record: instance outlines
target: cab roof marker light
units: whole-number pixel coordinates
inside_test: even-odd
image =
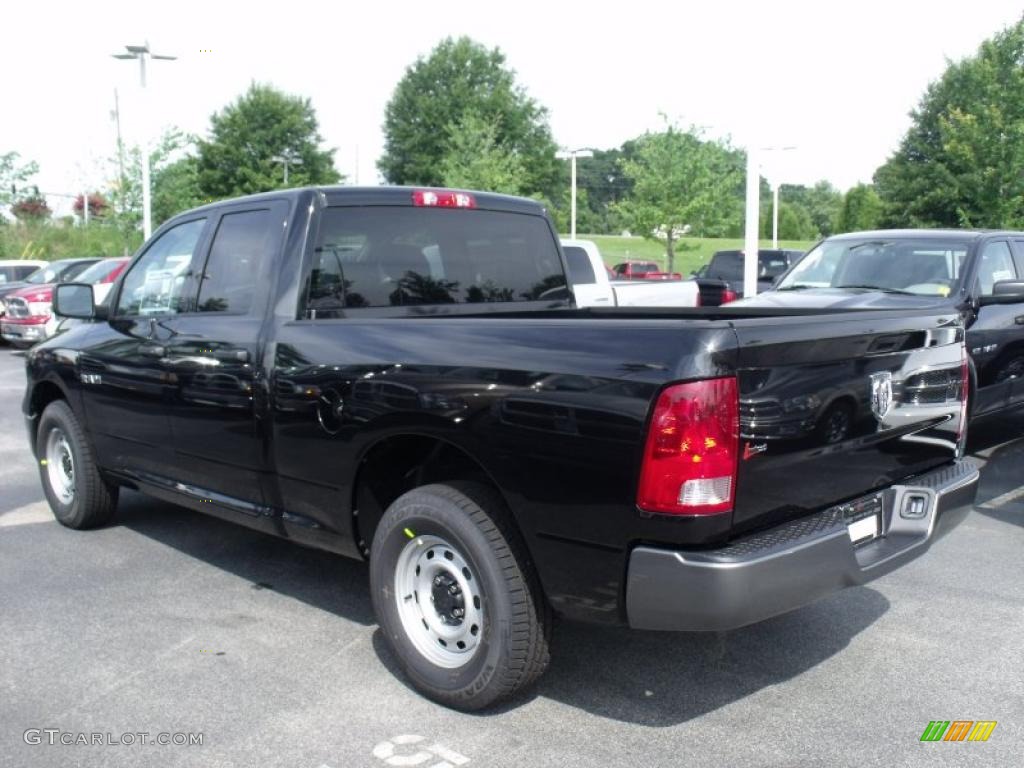
[[[436,190],[427,189],[413,191],[412,196],[413,205],[419,207],[434,207],[471,209],[476,208],[476,202],[474,197],[468,193],[448,190]]]

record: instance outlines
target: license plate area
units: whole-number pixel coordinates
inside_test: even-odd
[[[847,525],[848,534],[852,543],[857,544],[868,542],[878,537],[879,533],[879,519],[878,515],[870,515]]]
[[[880,493],[861,499],[842,505],[843,516],[851,542],[856,545],[864,544],[879,538],[882,534],[882,525],[883,497]]]

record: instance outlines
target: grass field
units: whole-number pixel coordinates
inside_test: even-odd
[[[628,237],[578,234],[578,239],[585,239],[594,241],[600,250],[606,264],[612,266],[628,259],[653,260],[665,269],[665,244],[638,237]],[[709,261],[713,253],[720,250],[743,249],[743,239],[711,238],[696,238],[686,237],[677,243],[675,271],[687,276],[694,270]],[[806,250],[812,245],[814,241],[779,241],[779,248]],[[772,242],[763,240],[759,243],[761,248],[770,248]]]

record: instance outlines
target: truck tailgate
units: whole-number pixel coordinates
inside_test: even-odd
[[[610,283],[616,306],[625,307],[629,306],[646,307],[698,307],[698,289],[695,281],[671,280],[634,280],[632,281],[614,281]]]
[[[963,415],[963,333],[957,317],[951,314],[871,313],[734,321],[739,343],[740,446],[733,533],[778,523],[845,500],[851,500],[951,461],[960,452]]]

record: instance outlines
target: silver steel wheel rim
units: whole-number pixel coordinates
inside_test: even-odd
[[[54,494],[62,504],[69,504],[74,500],[75,489],[74,459],[68,441],[62,430],[58,428],[53,428],[48,435],[45,454],[47,473],[50,486]]]
[[[442,538],[434,535],[412,537],[399,555],[395,572],[395,600],[404,631],[417,650],[430,662],[445,668],[458,668],[469,662],[479,649],[484,627],[481,590],[478,578],[458,549]]]

